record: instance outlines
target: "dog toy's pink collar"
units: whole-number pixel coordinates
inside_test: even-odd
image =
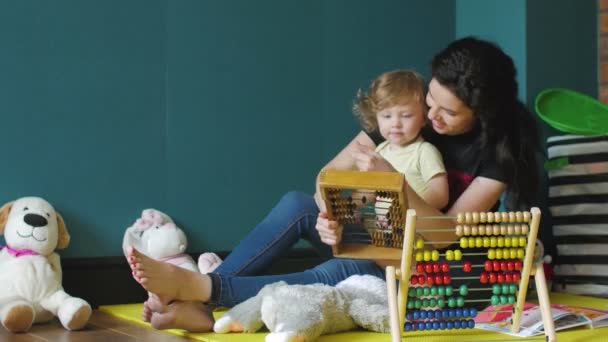
[[[184,253],[180,254],[179,254],[172,256],[166,257],[158,259],[160,261],[169,263],[174,265],[178,265],[178,266],[183,263],[193,260],[188,254]]]
[[[1,246],[0,244],[0,250],[4,249],[5,247],[9,254],[15,257],[26,256],[39,255],[39,253],[29,249],[14,249],[7,245],[5,246]]]

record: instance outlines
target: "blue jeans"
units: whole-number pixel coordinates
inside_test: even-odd
[[[271,211],[233,250],[230,254],[214,272],[209,274],[212,281],[212,291],[211,298],[208,304],[219,306],[231,307],[256,295],[265,285],[280,281],[284,281],[289,284],[304,284],[321,283],[329,285],[334,285],[352,275],[359,274],[369,274],[384,278],[384,270],[373,261],[364,260],[333,258],[309,270],[302,272],[280,275],[270,275],[258,276],[261,272],[266,270],[272,263],[286,254],[288,250],[302,238],[308,240],[315,249],[324,257],[331,257],[331,248],[321,241],[315,227],[319,211],[312,196],[298,192],[288,192]]]

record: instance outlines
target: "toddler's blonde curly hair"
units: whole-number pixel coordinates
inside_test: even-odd
[[[353,111],[365,131],[370,132],[378,129],[376,114],[385,109],[397,105],[403,105],[414,102],[420,102],[426,114],[427,108],[425,101],[426,91],[426,82],[420,74],[410,70],[394,70],[382,74],[375,79],[370,85],[366,93],[361,90],[358,91],[354,102]]]

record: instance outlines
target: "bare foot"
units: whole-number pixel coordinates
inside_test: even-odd
[[[162,313],[153,313],[151,320],[152,326],[157,329],[182,329],[191,332],[208,332],[212,330],[214,322],[211,309],[200,302],[188,301],[176,301],[166,306]]]
[[[205,302],[209,300],[211,292],[211,279],[206,275],[198,273],[164,262],[155,260],[141,253],[133,247],[128,247],[128,261],[133,273],[134,278],[141,284],[143,288],[157,296],[162,303],[166,304],[173,300],[189,301],[191,300]]]
[[[157,313],[161,313],[165,312],[167,305],[162,302],[155,294],[149,292],[149,298],[144,303],[144,307],[142,313],[142,320],[146,322],[150,322],[153,314]]]
[[[209,273],[215,270],[222,262],[221,258],[217,254],[213,253],[204,253],[199,256],[198,261],[198,265],[200,273],[205,274]]]
[[[150,296],[147,302],[148,306],[148,307],[152,313],[160,313],[164,312],[168,304],[164,304],[156,295],[152,294],[150,294]]]
[[[152,312],[147,305],[147,301],[143,303],[143,308],[141,316],[142,321],[146,322],[150,322],[151,316],[152,316]]]
[[[153,312],[150,306],[150,299],[151,301],[150,297],[149,299],[145,301],[143,305],[142,316],[142,320],[146,322],[150,322]]]

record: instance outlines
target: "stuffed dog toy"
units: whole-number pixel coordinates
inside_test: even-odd
[[[235,306],[214,323],[214,331],[218,333],[230,333],[236,325],[245,332],[256,332],[265,324],[270,332],[266,337],[266,342],[275,342],[314,341],[321,335],[350,330],[359,327],[378,332],[390,332],[390,320],[385,280],[369,275],[354,275],[340,282],[334,287],[322,284],[300,285],[288,285],[283,281],[267,285],[261,289],[257,295]]]
[[[145,209],[137,220],[131,226],[126,229],[123,239],[123,252],[127,257],[127,248],[130,246],[134,247],[146,255],[152,258],[179,266],[195,272],[202,272],[206,273],[211,271],[221,263],[221,259],[214,253],[205,253],[200,256],[198,266],[189,255],[185,253],[187,246],[187,239],[184,233],[167,214],[155,209]]]
[[[62,288],[62,272],[59,255],[53,252],[57,249],[63,249],[67,247],[70,238],[62,218],[47,201],[38,197],[26,197],[7,203],[0,208],[0,234],[4,234],[6,244],[0,251],[0,319],[3,326],[12,333],[28,331],[33,323],[39,323],[51,320],[54,316],[58,317],[62,325],[69,330],[75,330],[83,328],[89,320],[91,313],[91,307],[86,301],[68,295]]]

